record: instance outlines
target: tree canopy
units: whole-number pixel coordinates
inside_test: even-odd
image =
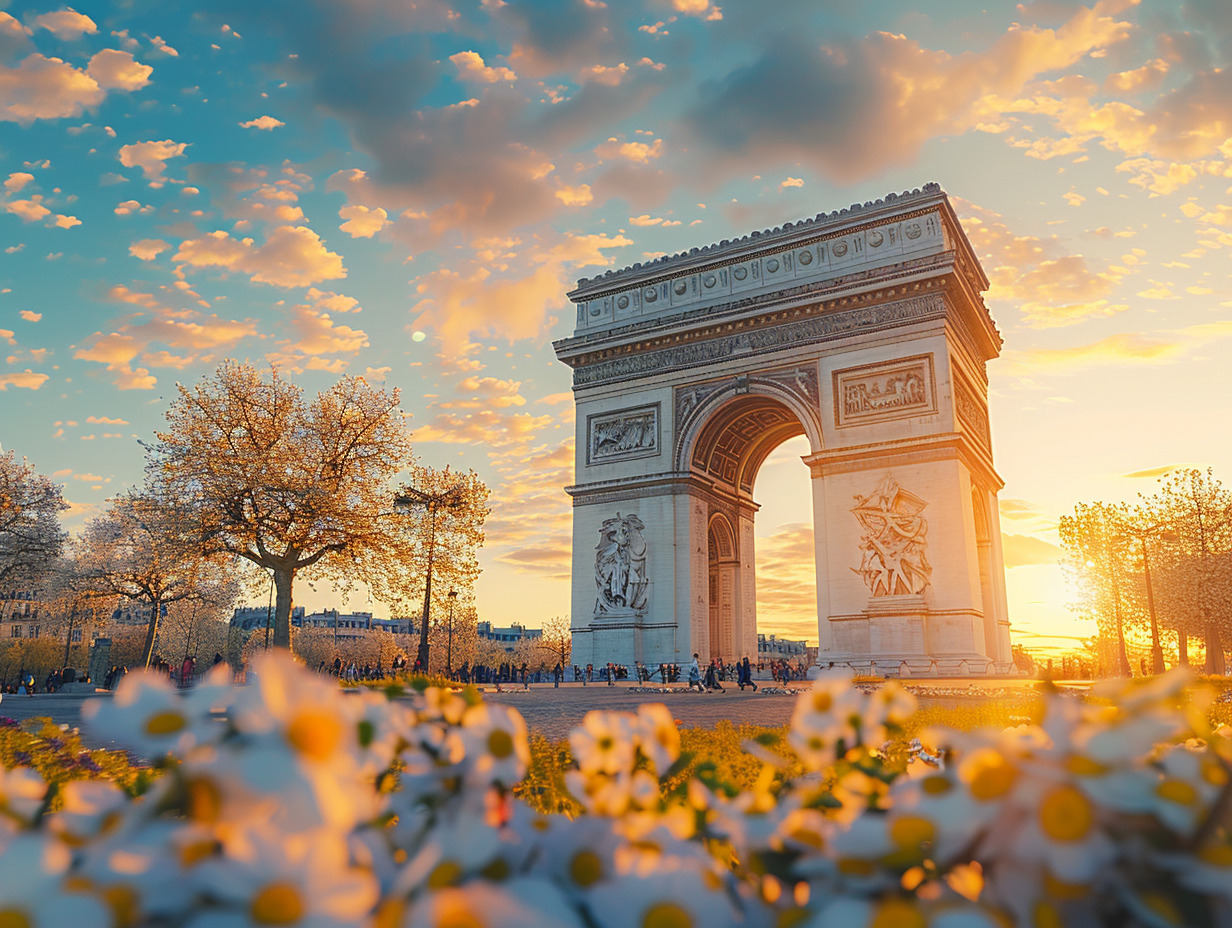
[[[293,582],[298,572],[310,568],[339,575],[363,552],[388,552],[385,542],[390,504],[389,481],[411,461],[411,445],[397,394],[371,386],[361,377],[345,377],[309,401],[300,389],[271,368],[265,375],[245,363],[227,362],[195,387],[179,386],[179,395],[166,414],[167,429],[158,433],[150,462],[152,474],[194,510],[200,543],[208,555],[237,555],[271,572],[276,590],[273,644],[289,648]]]
[[[0,452],[0,591],[12,589],[18,584],[36,584],[60,554],[66,537],[60,526],[59,514],[68,507],[63,499],[61,487],[40,473],[25,459],[18,460],[14,451]]]

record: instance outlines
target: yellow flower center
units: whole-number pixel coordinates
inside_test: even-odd
[[[138,923],[139,910],[139,898],[137,892],[131,887],[124,885],[114,885],[103,890],[102,897],[112,910],[115,928],[130,928]]]
[[[1076,776],[1097,776],[1106,772],[1108,768],[1090,758],[1080,755],[1074,755],[1067,760],[1066,765],[1068,770]]]
[[[642,928],[692,928],[693,920],[690,914],[678,904],[670,902],[661,902],[653,906],[646,912],[642,922]]]
[[[1155,791],[1160,798],[1182,805],[1191,805],[1197,800],[1197,793],[1193,786],[1184,781],[1172,779],[1163,781],[1156,786]]]
[[[1066,928],[1056,907],[1050,903],[1042,901],[1035,905],[1032,920],[1034,928]]]
[[[374,916],[373,928],[399,928],[403,925],[407,908],[405,900],[390,897],[381,902]]]
[[[1203,862],[1217,867],[1232,868],[1232,845],[1224,844],[1203,846],[1196,854]]]
[[[932,775],[923,779],[921,783],[921,788],[925,794],[934,796],[941,795],[949,792],[952,786],[951,781],[946,777],[942,775]]]
[[[188,843],[180,847],[179,852],[180,865],[184,869],[189,869],[214,854],[218,844],[211,840],[202,840]]]
[[[1228,782],[1229,776],[1227,769],[1219,763],[1214,761],[1207,761],[1202,766],[1202,774],[1205,781],[1213,786],[1222,787]]]
[[[465,896],[459,892],[451,892],[440,900],[436,924],[436,928],[485,928],[485,924],[479,916],[466,904]]]
[[[459,882],[462,876],[462,868],[456,861],[446,860],[438,864],[430,874],[427,881],[430,888],[437,889],[455,885]]]
[[[174,734],[182,730],[186,726],[186,721],[180,713],[169,710],[154,714],[146,720],[145,731],[147,735],[155,737]]]
[[[1071,786],[1060,786],[1050,791],[1041,802],[1039,810],[1039,819],[1041,828],[1048,837],[1059,842],[1071,842],[1080,840],[1088,834],[1094,823],[1094,810],[1089,800],[1081,791]]]
[[[971,780],[970,791],[973,797],[982,802],[1002,797],[1011,790],[1017,778],[1017,770],[999,754],[995,754],[980,763]]]
[[[890,898],[880,903],[874,911],[871,919],[868,924],[868,928],[927,928],[927,920],[924,915],[915,904],[903,899]]]
[[[782,910],[777,917],[776,922],[776,928],[794,928],[808,918],[811,914],[809,910],[803,907]]]
[[[859,877],[871,875],[875,869],[873,863],[867,860],[855,858],[845,858],[838,861],[838,871],[844,875]]]
[[[514,753],[514,741],[509,733],[501,729],[495,729],[488,736],[488,749],[490,754],[499,759],[507,758]]]
[[[32,923],[24,912],[14,909],[4,909],[0,911],[0,928],[33,928]]]
[[[815,691],[812,695],[812,704],[814,711],[821,713],[827,712],[831,709],[833,702],[833,698],[829,692],[821,691]]]
[[[298,890],[291,884],[282,882],[270,883],[252,899],[250,914],[253,921],[261,925],[293,925],[305,915],[305,906]]]
[[[575,854],[570,863],[570,874],[572,878],[579,886],[588,887],[602,878],[602,864],[597,854],[589,850],[583,850]]]
[[[935,825],[928,819],[918,816],[904,815],[893,820],[889,828],[889,834],[892,841],[900,851],[920,851],[925,844],[932,844],[935,840]]]
[[[202,822],[214,822],[218,820],[221,814],[222,802],[222,796],[219,790],[212,781],[202,778],[190,780],[186,785],[186,810],[190,819]]]
[[[344,729],[341,721],[333,714],[325,710],[317,709],[306,709],[297,714],[287,727],[286,738],[289,744],[302,755],[314,761],[323,761],[330,758],[343,740]]]
[[[1089,885],[1068,883],[1058,879],[1046,872],[1043,880],[1045,891],[1054,899],[1071,900],[1084,898],[1090,893]]]

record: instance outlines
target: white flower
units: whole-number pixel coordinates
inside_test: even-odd
[[[636,748],[631,715],[627,713],[607,712],[592,710],[585,715],[582,726],[574,728],[568,737],[575,762],[585,774],[599,773],[613,775],[633,772]]]
[[[71,861],[71,854],[68,848],[58,840],[45,834],[21,834],[14,837],[0,851],[0,925],[28,928],[64,928],[68,926],[102,926],[111,923],[111,913],[102,901],[88,893],[66,891],[65,880]]]
[[[40,774],[31,768],[19,767],[9,770],[0,765],[0,838],[6,833],[30,826],[42,804],[47,791],[47,785]]]
[[[579,928],[583,923],[558,890],[550,884],[539,880],[519,879],[498,885],[479,881],[436,891],[410,905],[395,899],[389,901],[381,924],[406,928]]]

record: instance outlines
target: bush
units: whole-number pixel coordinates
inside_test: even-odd
[[[257,662],[256,685],[233,689],[218,675],[183,695],[151,675],[130,674],[113,700],[93,702],[85,712],[96,732],[160,762],[162,774],[141,797],[98,779],[64,783],[60,811],[47,809],[42,777],[19,769],[0,777],[0,924],[183,925],[554,926],[829,926],[1226,925],[1232,921],[1232,733],[1208,724],[1210,691],[1177,674],[1103,691],[1104,705],[1042,693],[1037,725],[929,733],[927,746],[902,740],[914,701],[893,682],[868,694],[840,675],[823,677],[800,697],[790,727],[780,732],[729,726],[682,734],[663,705],[645,704],[635,713],[591,712],[563,746],[530,741],[516,710],[432,687],[413,703],[370,691],[347,694],[276,654]]]

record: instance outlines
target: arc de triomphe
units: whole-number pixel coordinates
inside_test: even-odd
[[[989,284],[944,192],[932,183],[918,190],[580,281],[569,297],[577,306],[575,334],[554,344],[558,357],[573,368],[577,418],[576,485],[567,489],[573,499],[572,626],[575,664],[687,662],[693,653],[730,660],[757,656],[753,486],[760,463],[784,440],[803,434],[809,442],[820,650],[819,661],[925,672],[1009,670],[1011,657],[997,497],[1002,484],[992,465],[985,362],[997,356],[1002,342],[980,295]]]

